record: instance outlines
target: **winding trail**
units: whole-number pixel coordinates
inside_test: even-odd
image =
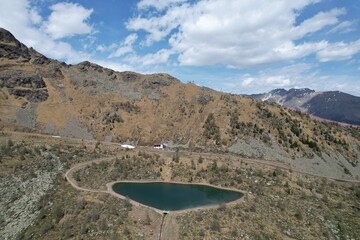
[[[104,161],[109,161],[114,159],[114,157],[108,157],[106,158],[101,158],[77,164],[68,170],[65,174],[65,178],[75,189],[88,192],[101,193],[110,193],[106,190],[99,190],[89,189],[81,187],[77,184],[77,182],[73,177],[73,173],[78,170],[94,163],[97,164]]]
[[[227,158],[232,161],[241,161],[245,163],[247,163],[261,165],[269,167],[273,169],[279,169],[289,171],[295,173],[312,177],[321,178],[327,178],[334,181],[352,183],[356,183],[360,184],[360,180],[344,179],[331,177],[312,173],[295,169],[288,164],[286,164],[279,162],[268,160],[257,159],[241,157],[236,156],[229,154],[220,154],[214,153],[216,154],[208,153],[193,153],[193,155],[205,157],[215,159],[213,160],[220,158]]]
[[[186,151],[181,152],[186,155],[191,156],[203,157],[209,160],[216,160],[220,158],[227,159],[231,161],[240,161],[245,163],[261,165],[271,168],[276,169],[276,168],[289,171],[300,174],[314,177],[319,178],[328,178],[334,181],[360,184],[360,180],[343,179],[330,177],[299,170],[295,169],[288,164],[286,164],[279,162],[259,159],[243,157],[232,154],[206,153],[202,153]],[[90,140],[66,137],[52,136],[52,135],[37,133],[31,133],[11,131],[2,131],[3,133],[12,135],[17,136],[21,138],[25,136],[29,137],[33,137],[32,141],[42,143],[45,141],[43,140],[59,142],[63,141],[72,143],[77,144],[95,144],[99,141],[94,140]],[[66,172],[65,177],[71,185],[75,188],[79,190],[90,192],[97,192],[108,193],[108,191],[95,190],[83,188],[77,185],[76,181],[73,178],[72,173],[81,168],[94,163],[99,163],[103,161],[107,161],[112,159],[117,156],[112,156],[114,157],[101,158],[93,160],[86,162],[79,163],[72,167]],[[162,150],[153,149],[152,147],[142,146],[138,146],[137,148],[130,151],[145,151],[149,152],[158,153]],[[103,142],[99,142],[105,146],[109,146],[121,148],[121,143]],[[173,151],[166,150],[169,153],[173,153]]]
[[[295,169],[288,164],[280,162],[251,158],[243,157],[233,154],[206,153],[202,153],[186,151],[182,151],[183,156],[196,157],[203,157],[205,161],[211,161],[220,159],[224,159],[230,162],[240,162],[259,165],[274,169],[279,169],[289,171],[297,174],[319,178],[327,178],[333,181],[348,183],[360,184],[360,180],[343,179],[331,177]],[[74,138],[54,136],[45,134],[17,132],[13,131],[3,131],[3,132],[20,139],[24,137],[30,137],[32,142],[44,143],[45,142],[67,143],[79,145],[80,144],[94,145],[99,141]],[[73,166],[65,173],[64,177],[75,189],[86,192],[95,193],[104,193],[119,196],[112,192],[111,189],[104,190],[90,189],[79,186],[73,175],[75,172],[94,163],[97,164],[106,161],[112,161],[117,155],[110,157],[105,157],[92,160],[85,162],[79,163]],[[167,217],[163,215],[159,233],[159,240],[161,240],[164,233],[170,234],[164,230],[170,226],[166,226],[166,219],[171,219],[171,216]],[[139,146],[132,150],[136,152],[143,151],[155,153],[159,153],[163,151],[154,149],[151,147]],[[99,142],[104,146],[121,148],[121,143],[103,142]],[[173,154],[173,151],[166,150],[163,153]],[[162,214],[158,210],[157,213]]]
[[[216,160],[220,158],[227,159],[234,161],[241,161],[245,163],[256,164],[266,166],[274,169],[278,168],[279,169],[285,170],[304,175],[320,178],[328,178],[335,181],[341,182],[356,183],[360,184],[360,180],[356,180],[336,178],[294,169],[294,168],[287,164],[280,162],[273,161],[260,159],[250,158],[238,156],[234,154],[204,153],[193,152],[187,151],[182,151],[183,154],[191,156],[206,157],[207,159]],[[52,136],[52,135],[37,133],[30,133],[11,131],[2,131],[2,132],[14,135],[23,136],[35,137],[34,140],[38,138],[43,138],[48,140],[59,141],[63,141],[63,140],[79,144],[95,144],[99,141],[94,140],[90,140],[67,137]],[[74,180],[67,177],[70,173],[87,165],[93,163],[100,163],[101,161],[110,160],[116,156],[112,156],[114,157],[103,158],[92,160],[88,162],[84,162],[76,165],[71,168],[67,172],[65,177],[69,180]],[[162,151],[146,146],[138,146],[133,151],[146,151],[156,153],[158,153]],[[92,192],[98,192],[100,191],[82,188],[78,186],[73,181],[69,181],[71,185],[80,190]],[[103,145],[117,147],[121,148],[121,143],[105,142],[99,142]],[[173,153],[174,151],[167,150],[168,153]],[[106,192],[105,190],[100,192]]]
[[[360,184],[360,181],[356,180],[334,178],[312,173],[294,169],[288,164],[280,162],[258,159],[242,157],[234,154],[204,153],[185,151],[181,151],[185,156],[194,157],[203,157],[205,161],[211,161],[220,159],[224,159],[232,163],[237,162],[260,165],[268,167],[272,169],[280,169],[303,175],[319,178],[327,178],[334,181]],[[112,192],[108,186],[107,190],[100,190],[84,188],[79,186],[73,175],[75,172],[87,166],[100,163],[104,161],[110,161],[115,159],[116,155],[109,157],[105,157],[79,163],[73,166],[68,170],[66,172],[64,176],[71,186],[78,190],[93,193],[103,193],[119,196]],[[99,141],[73,138],[68,138],[35,133],[11,132],[9,130],[9,133],[19,137],[25,136],[34,137],[33,141],[41,143],[45,140],[59,142],[65,141],[66,143],[81,144],[90,144],[94,145]],[[166,219],[172,219],[172,214],[167,218],[168,214],[164,214],[157,211],[160,214],[162,214],[162,219],[159,231],[159,240],[162,239],[164,232],[169,235],[169,231],[165,231],[170,223],[166,224]],[[156,150],[151,147],[139,146],[135,149],[130,151],[136,152],[143,151],[155,153],[160,153],[162,150]],[[104,146],[109,146],[121,148],[121,143],[100,142]],[[168,150],[162,153],[172,154],[174,152]]]
[[[314,177],[319,178],[324,178],[324,176],[319,175],[293,169],[289,166],[285,164],[277,162],[272,162],[264,160],[254,159],[242,158],[235,156],[222,154],[202,153],[192,153],[186,152],[192,156],[205,157],[207,161],[210,161],[225,157],[230,161],[241,161],[245,163],[256,164],[266,166],[270,168],[276,169],[280,169],[294,172],[300,174]],[[82,191],[94,193],[104,193],[114,195],[120,198],[120,196],[109,190],[109,186],[106,190],[100,190],[84,188],[79,186],[77,181],[73,178],[73,173],[83,168],[92,164],[98,164],[104,161],[110,161],[114,160],[117,156],[101,158],[77,164],[70,168],[64,175],[66,180],[76,189]],[[159,240],[162,240],[165,224],[165,219],[168,214],[160,213],[159,211],[155,211],[162,214],[162,219],[159,231]],[[331,180],[335,181],[360,184],[360,181],[330,178]],[[158,152],[157,150],[151,149],[147,147],[139,147],[137,151],[142,150],[146,150],[150,152]]]
[[[262,165],[274,169],[279,169],[289,171],[303,175],[319,178],[328,178],[328,177],[320,175],[293,169],[292,167],[285,164],[279,162],[275,162],[264,160],[246,158],[242,158],[225,154],[200,153],[191,153],[192,156],[206,157],[208,161],[209,160],[215,160],[221,158],[226,158],[232,161],[241,161],[245,163]],[[73,173],[80,169],[92,164],[98,164],[104,161],[109,161],[114,160],[115,156],[111,157],[101,158],[77,164],[70,168],[65,174],[65,178],[74,188],[82,191],[100,193],[111,193],[107,190],[102,190],[90,189],[84,188],[79,186],[73,176]],[[340,182],[355,183],[360,184],[360,181],[356,180],[329,178],[331,180]],[[156,150],[150,149],[147,147],[139,147],[140,150],[146,150],[150,152],[159,152]]]

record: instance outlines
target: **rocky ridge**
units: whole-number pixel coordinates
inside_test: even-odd
[[[350,95],[339,91],[317,92],[307,88],[302,89],[291,89],[287,90],[283,89],[277,89],[273,90],[268,93],[247,95],[249,98],[260,99],[263,101],[273,102],[285,107],[296,110],[300,110],[302,112],[313,115],[317,117],[337,122],[360,126],[360,97]]]

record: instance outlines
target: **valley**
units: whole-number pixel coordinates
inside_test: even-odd
[[[32,179],[39,179],[46,171],[59,171],[52,167],[48,170],[41,166],[41,155],[49,154],[48,161],[58,158],[64,167],[60,175],[52,177],[52,190],[42,197],[37,208],[31,208],[28,199],[26,205],[20,207],[22,197],[18,195],[13,201],[22,210],[34,211],[36,224],[22,229],[18,232],[22,239],[61,236],[68,238],[78,236],[87,239],[107,239],[122,236],[133,238],[158,239],[161,214],[145,207],[134,205],[120,198],[108,194],[106,184],[111,181],[124,180],[154,180],[183,182],[210,183],[216,186],[229,187],[244,190],[246,194],[243,201],[234,205],[220,205],[213,208],[174,214],[170,214],[166,219],[163,239],[167,239],[166,234],[177,234],[179,239],[192,239],[217,236],[227,236],[231,238],[254,236],[258,238],[269,237],[273,239],[298,238],[305,236],[310,239],[326,239],[332,236],[340,236],[339,229],[350,236],[357,236],[360,186],[358,182],[335,181],[288,170],[281,169],[281,165],[277,166],[260,160],[244,158],[230,154],[214,154],[180,151],[178,160],[174,159],[175,151],[157,150],[146,147],[140,147],[133,150],[125,150],[116,144],[100,143],[75,139],[64,139],[38,135],[15,133],[2,133],[0,140],[12,139],[12,148],[19,148],[21,143],[26,145],[27,151],[20,167],[14,168],[16,162],[6,157],[2,159],[2,170],[12,171],[24,180],[28,175],[35,174]],[[1,189],[16,193],[11,187],[15,182],[11,179],[8,186]],[[12,159],[21,158],[21,151],[13,151]],[[294,223],[309,223],[307,230]],[[270,225],[267,220],[270,213],[275,220]],[[26,171],[28,165],[32,166],[34,173]],[[37,181],[28,182],[27,189]],[[37,148],[40,148],[40,156],[36,157]],[[9,214],[8,210],[3,209],[4,215]],[[2,174],[3,180],[6,175],[5,171]],[[64,171],[73,165],[70,171]],[[9,200],[1,202],[10,204]],[[69,181],[64,181],[65,175]],[[1,198],[6,199],[7,194]],[[12,175],[7,173],[8,178]]]

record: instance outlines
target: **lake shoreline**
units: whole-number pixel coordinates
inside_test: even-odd
[[[224,204],[227,206],[234,206],[244,200],[244,198],[248,193],[244,191],[237,189],[212,185],[208,183],[192,183],[172,181],[147,180],[125,180],[121,181],[114,181],[106,184],[107,188],[107,192],[113,196],[123,199],[128,199],[130,203],[136,206],[139,206],[151,209],[160,214],[177,214],[200,210],[211,209],[218,208],[220,204],[219,203],[196,207],[179,210],[167,211],[163,210],[143,204],[127,197],[120,194],[114,191],[113,186],[117,183],[167,183],[171,184],[190,185],[194,185],[211,187],[216,189],[229,191],[236,192],[243,195],[239,198]]]

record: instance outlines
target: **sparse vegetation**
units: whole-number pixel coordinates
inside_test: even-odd
[[[122,180],[146,180],[209,183],[217,186],[239,189],[245,192],[244,199],[236,205],[230,204],[178,214],[166,222],[171,228],[171,239],[356,239],[360,236],[360,189],[358,183],[332,181],[299,173],[299,170],[331,178],[359,180],[360,142],[360,128],[346,127],[331,123],[319,122],[300,112],[282,108],[277,105],[198,87],[193,84],[183,84],[167,74],[152,74],[146,75],[130,72],[116,72],[88,62],[72,65],[51,60],[15,41],[10,33],[0,35],[9,39],[0,42],[2,49],[0,80],[0,239],[157,239],[159,226],[162,216],[151,210],[132,205],[129,199],[120,199],[107,193],[107,183]],[[161,141],[169,141],[177,149],[155,152],[142,149],[124,150],[118,143],[130,142],[140,146],[149,146]],[[71,176],[78,186],[92,191],[77,190],[64,179],[64,173],[74,165],[87,162],[77,169]],[[270,165],[264,160],[274,160]],[[285,170],[291,164],[292,170]]]
[[[123,122],[123,120],[120,115],[116,112],[106,112],[103,118],[103,123],[106,124],[118,122],[119,123]]]
[[[214,140],[216,144],[220,144],[221,139],[220,136],[220,129],[216,124],[214,115],[211,113],[210,113],[207,118],[203,126],[204,130],[204,136],[208,139],[212,139]]]
[[[196,235],[203,238],[214,237],[236,238],[247,235],[255,238],[261,236],[278,239],[287,234],[300,238],[304,236],[308,237],[311,230],[311,239],[321,239],[325,236],[342,236],[343,233],[354,237],[359,234],[356,226],[360,219],[354,216],[348,217],[352,210],[348,206],[359,207],[360,191],[357,185],[349,186],[326,181],[326,179],[320,179],[298,176],[280,169],[265,169],[260,166],[233,161],[227,158],[218,158],[182,155],[178,162],[173,160],[173,155],[165,152],[158,154],[149,153],[142,151],[133,152],[123,150],[118,157],[82,168],[75,172],[73,177],[81,187],[103,190],[107,182],[125,179],[161,180],[166,178],[166,173],[170,172],[173,180],[177,181],[200,182],[210,182],[215,185],[231,187],[244,190],[253,194],[244,196],[244,201],[235,206],[231,205],[220,204],[217,208],[191,212],[179,215],[176,220],[179,225],[179,239],[194,239]],[[134,219],[128,214],[132,211],[138,211],[127,199],[123,200],[114,198],[104,194],[85,193],[81,194],[59,177],[56,181],[54,190],[50,190],[39,203],[40,212],[33,226],[29,227],[20,234],[23,239],[31,235],[43,238],[55,238],[60,235],[63,239],[76,237],[91,238],[95,233],[98,239],[109,239],[121,236],[134,237],[139,230],[133,229],[148,229],[158,222],[154,220],[151,212],[144,210],[139,218]],[[48,151],[58,155],[62,161],[68,160],[67,155],[62,156],[67,148],[69,155],[73,149],[65,146],[55,145],[51,147],[42,146],[22,151],[11,151],[12,157],[20,157],[20,152],[24,152],[26,160],[20,164],[26,163],[32,159],[31,154],[36,154]],[[305,228],[294,222],[310,222],[312,226],[318,226],[322,231],[314,231],[314,228]],[[276,230],[270,233],[265,230],[270,221],[276,224],[271,227]],[[75,155],[89,156],[92,148],[86,148],[89,153],[79,152]],[[22,148],[17,142],[12,142],[11,149]],[[102,144],[97,148],[100,152],[106,146]],[[293,220],[294,224],[289,224],[289,218]],[[327,227],[331,222],[333,229]],[[83,147],[75,151],[84,151]],[[343,225],[337,225],[340,220]],[[114,234],[114,225],[116,229]]]

